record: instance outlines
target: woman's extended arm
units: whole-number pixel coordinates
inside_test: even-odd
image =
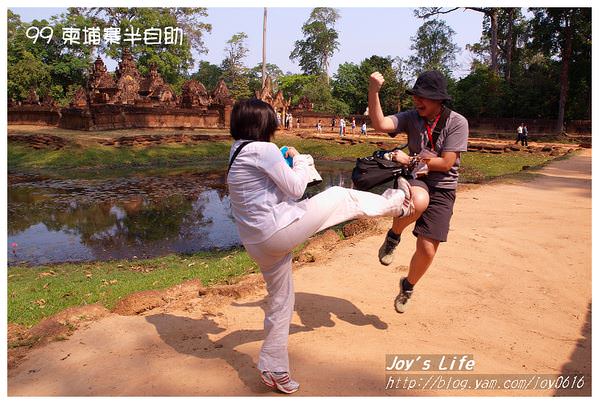
[[[293,168],[290,168],[283,159],[281,154],[274,144],[272,153],[278,153],[275,162],[265,171],[281,191],[293,199],[298,199],[302,197],[310,180],[309,176],[308,161],[293,148],[291,146],[288,151],[288,156],[293,157]],[[271,153],[270,148],[268,153]]]

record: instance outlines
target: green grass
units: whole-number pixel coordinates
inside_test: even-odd
[[[102,169],[144,166],[153,166],[176,165],[201,161],[210,158],[227,158],[230,147],[230,142],[203,142],[193,145],[170,144],[143,148],[139,147],[114,147],[104,146],[76,147],[71,146],[58,150],[36,150],[26,146],[9,142],[8,147],[8,167],[10,171],[27,172],[45,170],[94,169]]]
[[[142,167],[168,167],[198,164],[211,160],[227,160],[231,142],[215,141],[191,145],[171,144],[147,147],[112,147],[104,146],[76,147],[71,146],[58,150],[37,150],[10,141],[8,145],[8,168],[10,172],[44,172],[61,171],[63,175],[70,171],[69,176],[78,177],[77,171],[83,173],[87,171],[120,171]],[[463,154],[461,173],[464,182],[480,182],[493,177],[516,173],[525,165],[536,166],[553,158],[538,152],[532,153],[518,152],[499,154],[485,154],[473,152]],[[313,139],[286,138],[273,139],[277,144],[293,146],[301,152],[310,154],[316,159],[335,159],[350,160],[369,155],[378,148],[375,144],[361,143],[353,145]]]
[[[76,146],[68,146],[58,150],[36,149],[14,142],[8,142],[8,167],[11,172],[36,172],[58,170],[102,170],[138,167],[148,167],[173,166],[198,163],[210,159],[227,160],[232,142],[222,141],[206,141],[191,145],[172,144],[144,147],[120,147],[93,145],[84,147]],[[309,139],[306,140],[286,137],[273,139],[278,146],[286,145],[296,147],[300,152],[311,154],[317,159],[352,159],[369,155],[377,149],[376,145],[366,143],[353,145]]]
[[[487,154],[472,152],[462,154],[462,163],[460,169],[460,182],[469,183],[478,183],[498,177],[515,174],[521,172],[523,166],[537,167],[543,165],[554,158],[545,154],[537,153],[518,152],[498,154]]]
[[[8,267],[8,321],[28,326],[35,324],[45,317],[55,314],[69,307],[81,305],[99,303],[111,310],[117,301],[134,292],[167,288],[184,282],[191,279],[198,279],[207,286],[219,283],[231,283],[240,276],[258,271],[258,267],[242,248],[235,250],[197,253],[192,255],[171,255],[159,258],[139,260],[121,260],[102,262],[61,264],[48,266],[24,267]]]
[[[274,141],[281,146],[284,145],[295,147],[300,152],[306,154],[310,154],[316,159],[326,158],[333,159],[353,159],[370,155],[379,148],[376,145],[368,143],[359,143],[354,145],[320,141],[315,139],[287,139]]]

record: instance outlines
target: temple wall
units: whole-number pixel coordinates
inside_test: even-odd
[[[15,125],[28,125],[51,126],[57,126],[61,118],[61,114],[60,110],[51,107],[36,105],[24,105],[22,106],[8,107],[8,124]]]
[[[190,109],[168,108],[161,108],[107,105],[93,109],[92,115],[93,117],[93,126],[89,129],[96,130],[103,130],[137,128],[217,128],[221,127],[220,116],[217,111],[207,111]]]
[[[93,125],[93,120],[91,114],[89,110],[85,110],[73,108],[66,108],[61,111],[61,118],[58,124],[59,127],[62,128],[80,130],[89,130]]]
[[[60,109],[39,105],[28,105],[8,107],[8,125],[19,125],[58,126],[65,129],[84,130],[102,130],[140,128],[229,128],[231,106],[212,106],[207,110],[172,107],[159,107],[112,104],[94,106],[90,109],[64,108]],[[469,120],[470,131],[477,132],[515,134],[517,126],[523,121],[528,127],[529,135],[553,134],[557,120],[506,118],[482,118]],[[330,130],[332,117],[336,118],[338,128],[339,115],[307,111],[292,111],[294,129],[299,116],[302,128],[315,128],[320,118],[323,130]],[[566,132],[573,134],[591,134],[591,120],[574,120],[566,122]],[[346,127],[350,126],[351,118],[356,117],[356,127],[360,127],[364,119],[370,128],[369,116],[359,115],[343,116],[346,120]]]
[[[198,109],[186,109],[167,107],[142,107],[127,105],[94,105],[90,110],[73,108],[64,108],[60,110],[52,110],[34,106],[11,107],[8,112],[8,124],[14,124],[52,126],[58,126],[65,129],[84,130],[103,130],[141,128],[219,128],[228,127],[230,112],[230,107],[214,108],[206,111]]]

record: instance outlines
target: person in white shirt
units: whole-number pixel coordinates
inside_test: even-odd
[[[517,139],[515,143],[516,144],[520,142],[522,142],[522,146],[523,144],[523,125],[522,123],[518,126],[517,131]]]
[[[345,122],[344,118],[341,118],[339,122],[339,129],[340,137],[343,137],[345,134]]]
[[[289,377],[288,338],[294,303],[294,293],[291,266],[293,249],[319,231],[351,219],[367,216],[402,216],[411,214],[414,210],[409,184],[401,177],[399,189],[388,189],[381,195],[339,187],[332,187],[309,199],[300,200],[310,179],[312,156],[300,154],[295,148],[289,147],[285,156],[271,140],[277,127],[275,112],[269,104],[257,99],[239,101],[234,105],[231,114],[230,133],[235,140],[230,153],[230,167],[227,177],[227,181],[232,212],[243,244],[247,252],[258,264],[265,281],[269,299],[264,324],[266,336],[260,352],[257,367],[264,383],[285,393],[294,393],[300,385]],[[291,157],[293,161],[292,169],[283,157]],[[239,146],[244,147],[235,157]]]

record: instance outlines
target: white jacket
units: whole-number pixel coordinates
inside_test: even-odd
[[[293,169],[288,166],[279,149],[274,143],[266,142],[253,142],[244,147],[235,160],[227,176],[227,181],[232,212],[243,244],[256,244],[265,241],[273,234],[303,216],[306,211],[306,201],[298,201],[303,195],[310,179],[311,169],[309,165],[312,157],[308,155],[296,155],[293,160]],[[231,146],[230,159],[237,148],[245,140],[238,140]]]

